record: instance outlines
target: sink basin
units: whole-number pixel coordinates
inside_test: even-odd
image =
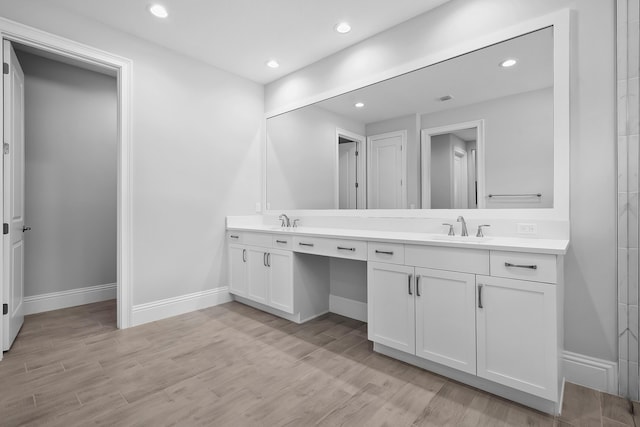
[[[493,239],[490,237],[486,237],[464,236],[437,235],[439,236],[433,236],[432,238],[433,240],[448,241],[457,242],[480,243],[487,242]]]

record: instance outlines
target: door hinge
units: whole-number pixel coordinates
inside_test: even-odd
[[[355,154],[355,156],[359,156],[359,151],[356,151]]]
[[[9,234],[9,227],[8,223],[3,223],[3,235]]]
[[[4,154],[9,154],[10,151],[10,147],[8,143],[4,143],[3,146],[3,150]]]
[[[356,181],[355,186],[356,189],[357,187],[358,189],[359,185]]]
[[[9,64],[7,63],[3,63],[3,74],[9,74]]]
[[[3,304],[3,315],[7,315],[8,313],[8,304]]]

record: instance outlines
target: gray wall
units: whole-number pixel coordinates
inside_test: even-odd
[[[336,191],[338,175],[337,162],[337,153],[338,147],[336,129],[340,128],[364,136],[365,125],[315,106],[308,106],[292,112],[267,119],[267,199],[270,209],[276,210],[299,209],[335,209],[337,197]]]
[[[432,136],[431,143],[431,163],[430,167],[431,185],[431,209],[451,209],[451,138],[450,134]]]
[[[117,134],[117,88],[115,78],[18,51],[18,57],[25,73],[25,112],[26,160],[25,221],[33,230],[25,234],[25,296],[30,296],[116,282],[116,156]]]
[[[132,101],[132,165],[132,289],[134,306],[146,303],[226,286],[225,219],[227,215],[247,215],[255,212],[255,203],[261,201],[261,151],[264,144],[264,109],[263,86],[162,47],[135,37],[37,0],[0,0],[0,15],[8,18],[133,60]]]
[[[458,108],[454,108],[420,116],[422,129],[482,119],[485,124],[485,193],[504,194],[541,193],[542,198],[502,199],[485,197],[486,208],[492,209],[503,208],[548,208],[553,207],[554,162],[553,157],[553,88],[546,88],[491,100]]]
[[[572,34],[571,143],[571,245],[565,259],[565,348],[570,351],[612,361],[617,360],[616,208],[615,93],[614,1],[598,0],[452,0],[428,13],[415,18],[291,74],[265,87],[265,103],[267,111],[358,81],[441,51],[467,40],[482,36],[521,22],[566,8],[574,9],[574,26]],[[286,90],[291,81],[304,81],[305,85],[296,92]]]

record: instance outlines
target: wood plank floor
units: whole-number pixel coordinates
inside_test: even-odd
[[[618,426],[640,424],[640,416],[633,416],[628,401],[571,384],[567,385],[562,416],[557,419],[375,353],[366,338],[366,324],[333,314],[298,325],[237,303],[230,303],[126,330],[117,330],[115,326],[115,301],[111,301],[29,316],[13,348],[0,363],[0,426],[34,425],[73,426],[107,425],[112,426],[309,426],[403,426],[408,425],[443,426]]]

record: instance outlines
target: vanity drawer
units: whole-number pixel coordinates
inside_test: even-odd
[[[272,247],[272,235],[265,233],[243,233],[242,239],[242,243],[248,245],[255,246],[268,247]]]
[[[488,275],[490,270],[489,263],[489,251],[478,249],[455,248],[443,246],[437,246],[405,245],[405,264],[420,267],[469,273]]]
[[[405,246],[402,244],[374,242],[368,242],[368,260],[371,261],[396,264],[405,264]]]
[[[336,239],[313,237],[296,236],[293,240],[293,251],[335,257],[362,260],[367,260],[367,243],[363,241]]]
[[[557,283],[557,259],[556,255],[546,254],[538,254],[515,252],[495,251],[491,251],[490,255],[491,261],[491,276],[503,277],[510,278],[533,281],[551,283]]]
[[[272,248],[286,249],[291,250],[293,246],[293,236],[274,235],[272,239]]]
[[[242,232],[234,231],[227,231],[226,235],[226,239],[228,243],[243,243],[244,238],[243,240],[244,235]]]

